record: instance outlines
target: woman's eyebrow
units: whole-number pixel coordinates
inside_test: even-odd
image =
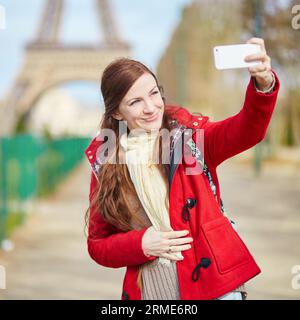
[[[129,99],[126,103],[128,103],[132,100],[136,99],[140,99],[142,97],[137,97]],[[149,93],[153,91],[157,86],[156,84],[149,92]]]

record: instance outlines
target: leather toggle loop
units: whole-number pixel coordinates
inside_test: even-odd
[[[182,215],[184,222],[186,222],[190,220],[190,214],[189,209],[192,209],[195,205],[197,201],[195,200],[197,199],[189,198],[186,201],[186,202],[182,210]]]
[[[183,209],[182,210],[182,215],[184,222],[186,222],[190,220],[190,213],[187,205],[184,205]]]
[[[192,275],[192,281],[196,282],[199,279],[200,275],[200,269],[203,268],[205,269],[209,267],[211,263],[211,260],[208,258],[201,258],[200,263],[198,263],[196,267],[194,269]]]

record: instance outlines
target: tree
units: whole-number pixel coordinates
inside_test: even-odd
[[[280,73],[282,87],[284,91],[283,98],[281,105],[282,112],[280,112],[280,121],[282,121],[283,132],[280,141],[288,145],[300,144],[300,103],[299,99],[300,79],[299,73],[300,69],[300,31],[292,28],[292,8],[296,5],[298,1],[292,0],[283,1],[273,0],[262,1],[256,0],[261,4],[262,38],[265,40],[266,48],[272,59],[272,64]],[[242,5],[241,10],[243,17],[243,31],[246,33],[253,28],[254,22],[253,1],[242,0]]]

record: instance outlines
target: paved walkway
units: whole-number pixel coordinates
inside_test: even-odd
[[[220,166],[218,171],[225,208],[238,225],[240,234],[263,272],[246,284],[249,290],[249,299],[300,299],[300,289],[296,290],[292,289],[292,279],[295,275],[292,271],[292,267],[300,264],[300,154],[299,163],[290,164],[270,163],[264,166],[260,178],[254,178],[252,166],[237,163],[236,159],[230,159]]]
[[[0,290],[0,299],[120,299],[122,280],[126,268],[110,269],[99,266],[90,259],[87,252],[83,226],[84,211],[87,207],[89,168],[85,162],[62,184],[55,195],[38,203],[35,210],[39,213],[30,216],[25,224],[14,233],[13,238],[16,248],[11,252],[0,252],[0,263],[6,267],[7,277],[7,290]],[[238,224],[240,234],[246,243],[262,270],[261,274],[248,282],[249,299],[300,299],[300,290],[292,290],[292,266],[300,264],[300,168],[292,165],[279,166],[277,163],[264,168],[261,178],[254,179],[251,166],[237,163],[237,159],[231,159],[220,166],[218,170],[223,200],[228,213]]]
[[[121,294],[121,285],[125,268],[117,269],[110,269],[97,265],[88,255],[84,230],[84,215],[88,205],[89,166],[85,163],[61,184],[55,195],[37,204],[36,209],[39,214],[31,215],[24,226],[15,232],[13,239],[15,246],[15,250],[7,253],[0,253],[0,263],[6,267],[7,279],[7,290],[0,290],[0,299],[119,299]]]

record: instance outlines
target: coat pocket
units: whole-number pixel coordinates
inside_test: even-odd
[[[216,219],[202,225],[202,229],[204,236],[207,241],[210,248],[218,269],[221,274],[226,273],[242,265],[247,263],[250,259],[251,255],[249,251],[246,246],[237,233],[233,228],[229,220],[224,216]]]

